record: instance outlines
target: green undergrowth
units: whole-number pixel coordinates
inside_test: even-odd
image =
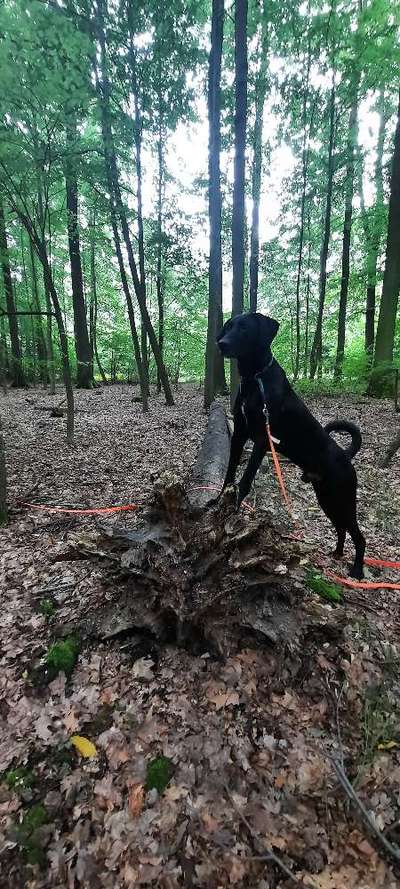
[[[171,760],[164,756],[159,756],[151,761],[147,766],[146,783],[146,790],[156,789],[159,794],[163,793],[172,777],[174,771],[174,767]]]
[[[332,603],[339,604],[342,602],[343,597],[343,593],[340,586],[327,580],[322,574],[313,569],[308,569],[306,576],[306,584],[307,588],[318,595],[325,600]]]

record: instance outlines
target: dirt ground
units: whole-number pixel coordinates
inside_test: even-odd
[[[78,559],[71,549],[70,540],[87,536],[101,519],[35,511],[22,503],[88,507],[145,501],[151,493],[154,476],[163,468],[171,468],[186,480],[199,448],[206,424],[199,391],[187,385],[177,393],[175,408],[167,408],[159,396],[152,399],[150,415],[143,416],[128,385],[76,393],[76,445],[70,450],[65,444],[65,419],[51,417],[46,407],[60,400],[40,391],[11,392],[2,398],[1,412],[7,451],[11,524],[0,532],[1,578],[0,646],[0,886],[9,887],[163,887],[286,889],[294,885],[316,889],[393,889],[400,886],[400,867],[394,856],[400,837],[400,703],[399,590],[345,591],[343,603],[335,606],[308,590],[305,594],[325,618],[325,630],[311,636],[301,653],[271,645],[248,647],[225,659],[143,639],[122,636],[110,641],[84,641],[70,678],[61,672],[47,683],[39,681],[42,660],[60,634],[65,637],[82,613],[116,597],[100,559]],[[311,408],[322,421],[342,416],[360,423],[364,446],[355,461],[359,477],[359,515],[371,555],[400,560],[399,453],[387,471],[377,469],[378,456],[399,423],[389,402],[343,397],[310,399]],[[286,481],[303,534],[304,571],[313,559],[346,575],[353,549],[348,541],[343,565],[332,564],[333,534],[297,468],[284,465]],[[267,462],[258,477],[252,503],[289,526],[272,471]],[[94,755],[84,756],[70,740],[78,734],[95,745]],[[353,805],[331,759],[352,782],[358,801]],[[368,580],[396,580],[396,572],[368,569]],[[359,804],[363,804],[371,824],[359,817]],[[122,520],[134,528],[134,512]]]

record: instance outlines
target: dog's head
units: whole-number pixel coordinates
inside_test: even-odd
[[[217,344],[224,358],[244,359],[261,352],[265,352],[272,342],[279,328],[279,323],[274,319],[257,312],[240,314],[228,320],[217,337]]]

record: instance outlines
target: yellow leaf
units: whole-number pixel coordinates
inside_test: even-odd
[[[392,740],[388,740],[390,741],[383,742],[379,744],[377,749],[380,750],[391,750],[398,747],[399,745],[396,741]]]
[[[84,737],[79,735],[73,735],[70,740],[73,745],[84,758],[91,758],[97,755],[97,750],[95,746],[91,741]]]

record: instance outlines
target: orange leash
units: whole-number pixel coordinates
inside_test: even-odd
[[[271,433],[269,422],[266,425],[267,434],[275,471],[280,488],[282,496],[289,514],[293,520],[292,505],[288,494],[286,488],[280,464]]]
[[[400,585],[392,582],[381,582],[357,581],[337,575],[329,569],[325,569],[325,573],[329,579],[339,584],[347,586],[356,589],[389,589],[400,590]],[[290,499],[287,492],[279,460],[274,444],[271,433],[269,423],[267,422],[266,429],[275,471],[285,505],[290,516],[293,521],[293,513]],[[383,560],[365,556],[364,563],[373,566],[400,569],[400,562],[388,560]]]
[[[52,507],[25,502],[21,504],[32,509],[44,511],[52,513],[72,514],[77,515],[107,514],[125,511],[134,511],[139,507],[135,504],[119,505],[118,506],[97,508],[78,509],[58,507]]]

